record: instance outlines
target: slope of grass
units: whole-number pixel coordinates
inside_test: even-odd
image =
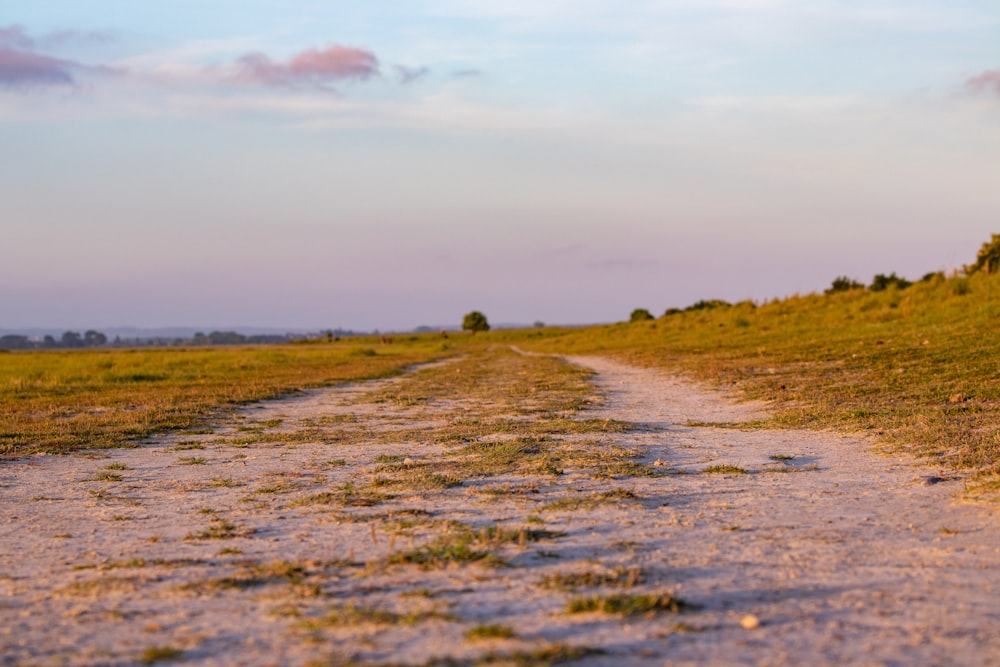
[[[884,291],[854,290],[828,295],[797,296],[760,305],[747,303],[669,314],[652,321],[573,329],[487,334],[494,338],[511,340],[525,348],[545,352],[608,355],[633,364],[679,370],[699,380],[737,388],[746,398],[770,401],[776,415],[761,426],[824,428],[867,432],[891,448],[904,449],[920,456],[940,458],[960,467],[979,471],[981,484],[1000,479],[1000,334],[1000,276],[976,273],[966,278],[937,276],[904,290],[891,288]]]

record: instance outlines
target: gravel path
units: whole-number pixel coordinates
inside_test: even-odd
[[[686,427],[688,422],[736,422],[760,416],[763,406],[734,404],[725,397],[662,374],[594,358],[571,359],[594,370],[606,404],[580,415],[639,422],[641,430],[603,435],[600,447],[625,446],[661,476],[601,479],[574,469],[556,478],[480,480],[370,506],[328,507],[302,502],[349,482],[374,478],[380,454],[430,461],[447,453],[441,445],[381,438],[379,446],[336,439],[344,423],[382,433],[411,427],[418,414],[410,407],[358,403],[365,391],[405,379],[330,389],[249,407],[210,433],[162,439],[150,447],[0,462],[0,665],[127,665],[171,659],[179,664],[276,665],[409,662],[417,665],[442,656],[470,662],[483,656],[573,657],[572,646],[600,650],[570,661],[582,665],[991,665],[1000,664],[1000,533],[995,509],[953,503],[960,482],[944,471],[872,454],[870,442],[832,433]],[[496,548],[509,567],[458,566],[435,569],[383,565],[395,551],[431,540],[444,523],[460,521],[472,526],[541,527],[558,537]],[[574,595],[538,583],[573,572],[607,577],[600,594],[621,593],[617,572],[643,572],[628,581],[629,592],[673,592],[693,607],[681,613],[620,617],[597,613],[567,614],[567,600]],[[546,510],[556,500],[627,490],[636,500],[573,511]],[[468,640],[469,627],[486,622],[511,627],[513,639]],[[281,437],[313,428],[315,441]],[[446,418],[423,410],[423,424]],[[401,529],[400,516],[413,517],[414,528]],[[372,609],[384,610],[392,620],[375,620]],[[343,611],[363,607],[356,619]],[[504,484],[508,495],[489,494]]]

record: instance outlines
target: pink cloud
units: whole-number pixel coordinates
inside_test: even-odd
[[[992,93],[1000,95],[1000,70],[986,70],[978,75],[967,80],[965,84],[966,88],[977,93]]]
[[[262,53],[249,53],[238,60],[242,68],[241,77],[252,82],[270,85],[322,85],[338,81],[355,79],[366,80],[379,74],[379,61],[371,51],[337,45],[332,45],[323,50],[315,49],[307,49],[286,62],[275,62]]]
[[[74,80],[71,71],[73,64],[69,62],[42,55],[0,47],[0,86],[63,85],[74,85]]]

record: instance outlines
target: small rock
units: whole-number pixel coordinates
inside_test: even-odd
[[[408,467],[412,466],[414,462],[411,458],[407,457],[402,460],[403,465]]]
[[[953,404],[960,403],[965,401],[967,397],[964,393],[956,393],[949,397],[949,403]]]
[[[760,621],[758,617],[752,614],[747,614],[741,619],[740,624],[743,629],[748,630],[754,630],[760,626]]]

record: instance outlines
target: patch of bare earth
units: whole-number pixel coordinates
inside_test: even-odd
[[[166,662],[212,665],[399,664],[737,664],[988,665],[1000,662],[999,533],[994,511],[950,502],[958,484],[948,472],[871,454],[868,441],[827,433],[687,427],[688,422],[738,422],[760,416],[760,406],[741,406],[678,379],[593,358],[572,361],[595,370],[596,395],[547,402],[545,382],[496,413],[496,396],[476,390],[495,377],[533,377],[524,356],[507,355],[435,366],[403,378],[324,390],[249,407],[207,432],[172,435],[142,447],[63,457],[39,457],[0,464],[0,665],[123,665]]]

